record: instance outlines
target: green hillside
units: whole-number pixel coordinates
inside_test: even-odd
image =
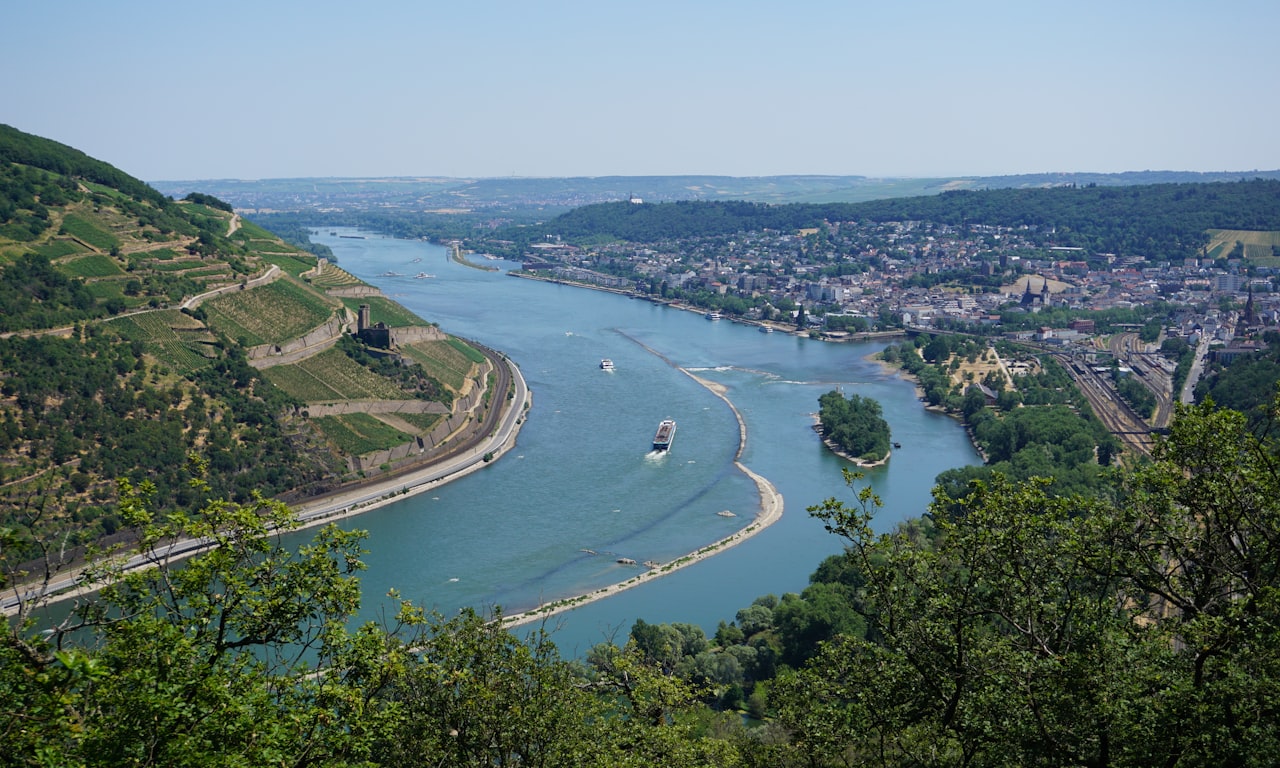
[[[187,505],[209,496],[245,501],[255,493],[299,499],[361,478],[359,453],[385,450],[428,433],[440,416],[419,418],[420,429],[402,419],[385,425],[375,415],[353,414],[347,422],[364,424],[365,439],[354,442],[327,420],[308,418],[308,392],[288,372],[317,366],[361,385],[316,388],[315,398],[330,404],[345,399],[428,399],[448,407],[467,380],[453,373],[453,354],[438,362],[418,348],[405,366],[363,353],[358,343],[338,342],[354,313],[325,290],[358,286],[358,280],[235,215],[230,205],[200,192],[176,202],[122,171],[64,145],[0,125],[0,490],[0,531],[12,524],[40,535],[61,537],[72,549],[116,536],[125,521],[118,507],[118,480],[124,479],[160,506]],[[312,364],[308,355],[275,369],[272,356],[305,338],[326,352]],[[8,567],[39,556],[39,541],[28,538],[6,544],[0,556]],[[428,324],[387,299],[366,298],[401,327]],[[189,486],[188,457],[196,457],[208,467],[207,488],[197,492]],[[444,384],[426,371],[450,372]]]

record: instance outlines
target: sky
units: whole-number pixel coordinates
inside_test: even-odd
[[[1280,169],[1280,3],[1275,0],[1127,0],[1052,2],[1033,0],[787,0],[577,1],[370,0],[366,2],[5,0],[0,5],[0,123],[65,143],[147,181],[311,177],[541,177],[704,174],[739,176],[806,174],[923,177],[1152,170],[1237,171]]]

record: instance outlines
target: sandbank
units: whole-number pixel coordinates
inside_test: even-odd
[[[683,368],[674,366],[724,401],[732,411],[739,425],[740,441],[734,460],[734,465],[755,483],[760,497],[759,509],[753,520],[742,529],[707,546],[666,563],[655,566],[623,582],[603,587],[587,593],[546,603],[535,608],[502,618],[504,626],[513,627],[548,618],[555,615],[610,596],[669,574],[710,557],[742,542],[781,519],[784,507],[783,497],[769,480],[754,472],[740,461],[746,443],[747,429],[742,415],[726,395],[727,389],[722,385],[702,378]]]

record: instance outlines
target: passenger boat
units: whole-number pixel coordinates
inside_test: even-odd
[[[601,360],[599,365],[600,369],[607,371],[611,371],[615,370],[615,366],[611,359],[606,358]]]
[[[652,445],[654,451],[665,451],[669,450],[673,442],[676,429],[676,422],[672,419],[664,419],[659,425],[654,437]]]

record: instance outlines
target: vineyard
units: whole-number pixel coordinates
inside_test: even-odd
[[[124,273],[111,258],[100,254],[92,254],[62,263],[63,269],[68,273],[76,277],[89,278],[105,277],[122,275]]]
[[[353,313],[358,312],[360,305],[365,304],[370,305],[371,322],[376,323],[381,322],[392,328],[397,328],[429,325],[425,321],[400,305],[382,296],[369,296],[359,298],[343,297],[342,301]]]
[[[120,241],[114,235],[78,214],[70,213],[65,216],[62,225],[62,230],[95,248],[102,250],[109,250],[120,245]]]
[[[312,269],[315,265],[315,260],[308,261],[305,257],[299,257],[283,254],[263,254],[263,260],[278,267],[295,278]]]
[[[333,315],[333,309],[319,296],[286,280],[277,280],[273,283],[251,290],[232,293],[209,300],[201,306],[206,310],[209,326],[233,339],[242,339],[249,346],[271,343],[282,343],[302,336],[327,321]]]
[[[455,346],[446,340],[421,342],[406,346],[402,351],[408,357],[422,366],[427,373],[454,391],[461,391],[467,378],[471,377],[474,367],[473,361]]]
[[[40,255],[51,260],[79,253],[85,253],[86,249],[79,244],[71,240],[63,239],[55,239],[34,249]]]
[[[319,417],[311,420],[340,451],[354,455],[362,455],[373,451],[389,449],[412,440],[414,436],[405,433],[386,424],[367,414],[357,413],[338,416]]]
[[[294,397],[309,403],[367,399],[394,400],[411,399],[412,395],[402,390],[391,380],[380,376],[355,362],[340,350],[333,348],[308,358],[296,364],[276,366],[265,370],[264,375],[273,384]]]
[[[445,418],[445,414],[437,413],[413,413],[400,413],[396,414],[397,418],[411,425],[422,434],[426,434]]]
[[[185,375],[209,364],[210,360],[216,353],[214,338],[199,321],[177,310],[160,310],[121,317],[109,321],[108,325],[116,329],[123,337],[143,343],[149,352],[164,364]]]
[[[319,274],[311,279],[311,284],[322,290],[328,290],[334,288],[338,288],[365,285],[363,281],[332,263],[327,262],[321,266]]]

